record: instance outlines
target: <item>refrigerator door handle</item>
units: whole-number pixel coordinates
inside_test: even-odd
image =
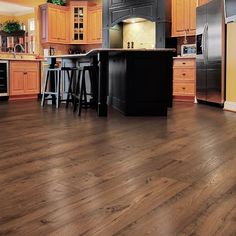
[[[204,61],[204,64],[208,63],[207,62],[206,52],[207,48],[207,27],[208,29],[207,22],[204,26],[203,34],[202,39],[202,49]]]
[[[205,53],[206,63],[208,63],[208,31],[209,27],[208,29],[208,23],[207,22],[206,27],[205,40],[206,38],[205,45]]]

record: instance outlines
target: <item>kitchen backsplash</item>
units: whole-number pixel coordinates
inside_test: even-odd
[[[154,48],[155,46],[155,29],[156,27],[154,22],[148,21],[141,21],[143,22],[131,23],[124,23],[123,28],[123,48],[127,48],[128,47],[128,43],[130,43],[130,48],[132,43],[133,41],[134,48],[139,48],[137,49],[144,48]]]

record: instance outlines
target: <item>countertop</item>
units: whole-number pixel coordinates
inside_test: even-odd
[[[172,57],[175,59],[196,59],[196,56],[178,56],[176,57]]]
[[[35,59],[31,58],[33,59],[27,58],[23,59],[25,58],[8,58],[0,57],[0,60],[9,61],[37,61],[35,62],[39,61],[37,62],[45,61],[45,59]]]
[[[122,49],[110,48],[112,49],[106,48],[96,48],[98,49],[94,49],[85,54],[71,54],[59,55],[49,56],[46,58],[73,58],[84,57],[88,57],[99,52],[126,52],[130,53],[135,52],[176,52],[176,49],[172,48],[165,48],[147,49]]]

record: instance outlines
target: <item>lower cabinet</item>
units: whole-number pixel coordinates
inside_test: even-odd
[[[40,75],[39,71],[40,67],[40,62],[28,61],[11,61],[10,64],[10,98],[11,100],[20,99],[33,98],[37,98],[40,88],[39,81]]]
[[[195,58],[189,58],[177,57],[175,58],[174,58],[173,79],[173,92],[174,100],[183,101],[194,101],[194,99],[196,95],[196,66],[196,62]]]

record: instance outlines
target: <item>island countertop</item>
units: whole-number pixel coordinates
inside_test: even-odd
[[[97,53],[102,52],[118,53],[119,52],[131,53],[134,52],[176,52],[176,49],[172,48],[164,48],[146,49],[131,49],[113,48],[96,48],[98,49],[93,49],[86,53],[80,54],[74,54],[56,55],[46,57],[48,58],[76,58],[89,57]]]

